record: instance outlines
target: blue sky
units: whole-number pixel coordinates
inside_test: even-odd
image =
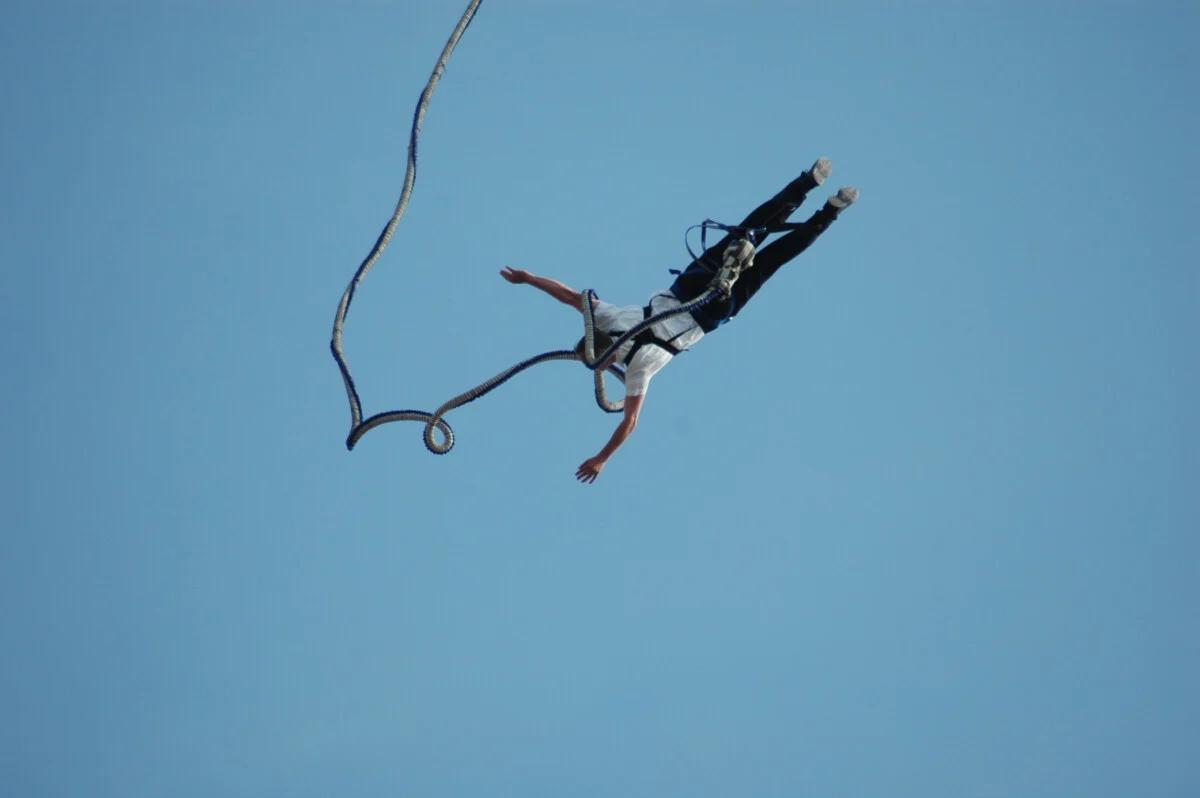
[[[607,439],[615,419],[596,410],[583,369],[550,363],[451,415],[459,443],[445,458],[425,453],[417,423],[382,427],[347,454],[348,407],[327,343],[338,297],[399,197],[412,106],[465,3],[13,3],[0,30],[0,278],[7,364],[0,603],[0,783],[19,796],[796,796],[1192,796],[1200,792],[1198,457],[1197,101],[1199,11],[1193,3],[484,2],[428,110],[413,206],[351,310],[345,344],[367,411],[434,406],[522,357],[573,343],[581,325],[559,305],[495,276],[508,263],[551,275],[615,302],[640,303],[686,261],[682,231],[707,216],[733,222],[823,154],[835,162],[828,190],[856,184],[863,198],[737,318],[655,379],[638,431],[591,487],[572,475]]]

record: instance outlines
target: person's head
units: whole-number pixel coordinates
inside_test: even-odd
[[[597,355],[603,354],[613,343],[613,339],[605,333],[599,330],[594,330],[594,354]],[[586,335],[579,340],[574,349],[581,361],[584,359],[585,351]],[[605,364],[606,369],[615,359],[615,353]]]

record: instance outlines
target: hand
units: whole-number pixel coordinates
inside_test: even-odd
[[[515,284],[521,284],[528,283],[532,275],[527,271],[508,266],[501,270],[500,275],[509,282]]]
[[[580,482],[589,484],[594,482],[606,464],[606,460],[596,456],[585,461],[578,469],[576,473],[576,477]]]

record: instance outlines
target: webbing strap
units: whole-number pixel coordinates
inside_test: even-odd
[[[681,350],[674,346],[673,342],[661,339],[648,328],[644,330],[634,337],[634,344],[623,361],[626,366],[632,364],[633,359],[640,348],[646,345],[655,345],[665,350],[673,356],[680,354]],[[652,314],[652,305],[648,304],[643,309],[643,320],[649,319]]]

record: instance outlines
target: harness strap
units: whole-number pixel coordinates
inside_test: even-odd
[[[639,349],[646,345],[654,345],[660,347],[674,356],[680,354],[682,350],[675,346],[672,341],[666,341],[660,338],[652,332],[652,328],[648,327],[636,335],[633,340],[633,344],[627,356],[622,361],[624,365],[629,366]],[[653,313],[652,305],[648,304],[643,309],[643,320],[648,320]]]

